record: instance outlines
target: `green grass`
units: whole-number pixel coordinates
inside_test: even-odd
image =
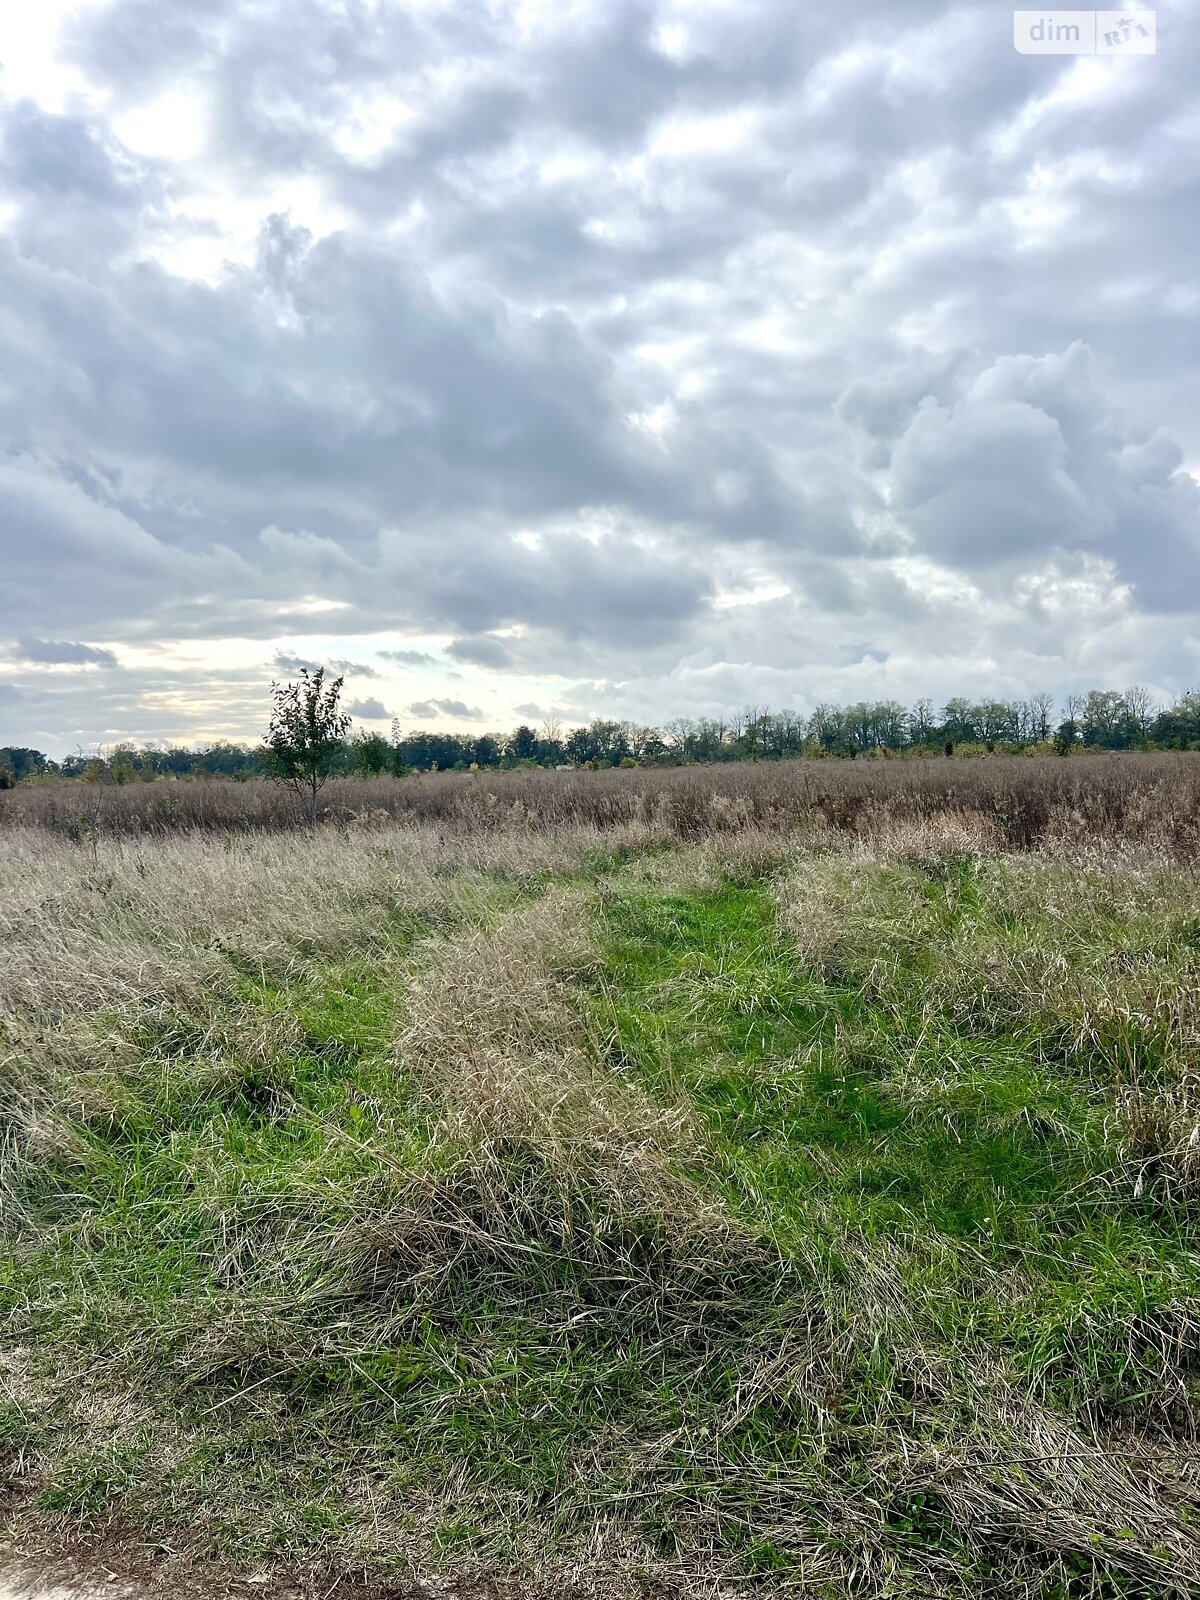
[[[1069,1083],[1051,1078],[1015,1042],[986,1040],[948,1028],[934,1034],[915,1016],[906,1030],[854,990],[805,978],[776,927],[773,900],[764,885],[730,884],[714,894],[686,899],[618,898],[609,904],[606,977],[617,1051],[656,1083],[680,1083],[725,1137],[728,1151],[780,1222],[806,1226],[813,1194],[867,1230],[907,1234],[924,1227],[990,1244],[1025,1241],[1030,1228],[1095,1168],[1088,1158],[1102,1131],[1102,1113]],[[906,1081],[935,1085],[932,1104],[915,1104],[894,1084],[899,1071]]]
[[[949,1339],[965,1329],[986,1338],[1026,1376],[1073,1411],[1119,1408],[1132,1420],[1144,1421],[1160,1400],[1173,1316],[1179,1322],[1190,1385],[1200,1364],[1189,1321],[1200,1302],[1200,1269],[1192,1216],[1141,1202],[1108,1184],[1114,1162],[1103,1066],[1089,1077],[1085,1061],[1049,1063],[1034,1042],[1004,1032],[978,1033],[926,1006],[928,973],[911,973],[907,1003],[885,1005],[849,982],[826,983],[803,972],[779,927],[769,884],[730,881],[712,893],[660,897],[615,889],[605,900],[605,966],[597,1006],[613,1061],[637,1071],[659,1093],[682,1090],[705,1117],[720,1150],[723,1187],[731,1202],[783,1244],[810,1245],[814,1233],[859,1235],[909,1248],[931,1324]],[[1008,1275],[1004,1297],[980,1297],[971,1274],[980,1259]],[[953,911],[959,921],[984,904],[974,883]],[[937,1246],[937,1270],[926,1265],[931,1246]],[[892,985],[905,993],[903,970]]]
[[[602,1580],[703,1586],[715,1576],[825,1596],[1014,1594],[1134,1597],[1181,1593],[1192,1502],[1145,1466],[1122,1478],[1129,1441],[1152,1434],[1168,1454],[1192,1437],[1200,1273],[1192,1214],[1116,1183],[1107,1057],[1043,1048],[1052,1031],[980,1026],[938,996],[940,945],[877,932],[854,949],[890,962],[886,986],[848,960],[823,979],[782,928],[778,883],[673,850],[587,853],[566,867],[481,873],[455,913],[394,913],[357,953],[300,949],[294,962],[230,961],[204,1007],[162,1002],[100,1022],[120,1045],[59,1096],[64,1132],[14,1170],[19,1213],[0,1264],[0,1313],[10,1366],[0,1368],[0,1453],[21,1467],[19,1515],[76,1538],[135,1528],[147,1542],[190,1542],[237,1565],[294,1561],[390,1576],[483,1566],[545,1581],[589,1562]],[[948,940],[1009,917],[986,876],[938,866],[916,888]],[[1126,1532],[1122,1495],[1150,1496]],[[1109,1482],[1088,1454],[1117,1462]]]

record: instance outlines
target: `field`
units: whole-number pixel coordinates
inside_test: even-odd
[[[1152,845],[1182,857],[1200,857],[1200,761],[1196,753],[1080,754],[1068,759],[994,756],[985,759],[815,760],[636,769],[412,774],[405,778],[338,778],[320,793],[320,819],[343,826],[428,823],[464,834],[586,826],[602,831],[640,824],[659,836],[689,840],[753,828],[786,835],[792,843],[822,843],[830,831],[867,834],[879,827],[966,814],[985,821],[988,841],[1023,848],[1052,840],[1111,840]],[[287,790],[265,781],[211,780],[107,785],[49,780],[27,783],[0,795],[0,828],[21,822],[89,841],[99,837],[206,831],[235,832],[292,829],[304,819],[301,804]]]
[[[148,1570],[295,1583],[308,1594],[388,1593],[439,1573],[500,1593],[713,1593],[1142,1600],[1200,1594],[1200,754],[415,777],[327,787],[325,824],[310,833],[265,784],[31,785],[0,795],[0,1518],[14,1547],[139,1559]]]

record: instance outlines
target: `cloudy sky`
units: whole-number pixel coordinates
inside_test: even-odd
[[[305,660],[337,663],[360,723],[502,728],[553,711],[567,723],[606,713],[649,721],[758,703],[808,710],[815,701],[1147,684],[1164,696],[1200,680],[1200,0],[1158,6],[1158,55],[1131,59],[1018,55],[1001,6],[777,0],[45,0],[0,9],[0,740],[62,752],[104,741],[252,736],[262,729],[267,686]]]

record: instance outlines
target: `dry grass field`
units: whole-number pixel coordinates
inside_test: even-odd
[[[539,830],[580,825],[604,831],[640,824],[659,834],[687,841],[752,828],[817,841],[829,831],[874,833],[880,826],[968,814],[1001,847],[1027,848],[1044,842],[1102,840],[1154,845],[1186,858],[1200,855],[1200,752],[1078,753],[1069,759],[996,755],[979,759],[813,760],[634,769],[410,774],[406,779],[337,777],[320,792],[321,819],[334,825],[429,824],[463,833]],[[290,829],[303,820],[302,806],[287,790],[262,779],[245,782],[219,778],[106,786],[55,780],[34,781],[0,793],[0,825],[35,825],[81,840],[137,834]]]
[[[442,1574],[544,1593],[792,1592],[806,1595],[1153,1599],[1200,1594],[1200,755],[435,777],[328,786],[326,826],[285,828],[276,791],[254,785],[146,785],[105,792],[90,824],[79,785],[23,787],[0,796],[0,1457],[8,1537],[28,1545],[173,1552],[247,1576],[286,1574],[312,1591]]]

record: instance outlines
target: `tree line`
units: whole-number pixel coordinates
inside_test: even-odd
[[[964,756],[995,752],[1149,749],[1200,749],[1200,692],[1190,690],[1168,706],[1157,705],[1149,691],[1137,687],[1124,691],[1099,690],[1069,695],[1057,704],[1048,693],[1017,700],[972,701],[954,696],[939,708],[926,698],[907,706],[896,700],[817,705],[809,714],[752,705],[725,716],[672,719],[659,727],[603,718],[568,731],[553,717],[536,727],[523,723],[509,733],[458,733],[430,730],[404,731],[394,722],[390,736],[374,731],[341,732],[328,760],[331,773],[378,774],[539,766],[609,766],[733,761],[945,754]],[[217,740],[198,747],[118,744],[92,754],[80,751],[57,763],[36,749],[0,746],[0,786],[41,777],[89,778],[102,775],[119,782],[214,776],[242,779],[276,775],[278,765],[270,744]]]

